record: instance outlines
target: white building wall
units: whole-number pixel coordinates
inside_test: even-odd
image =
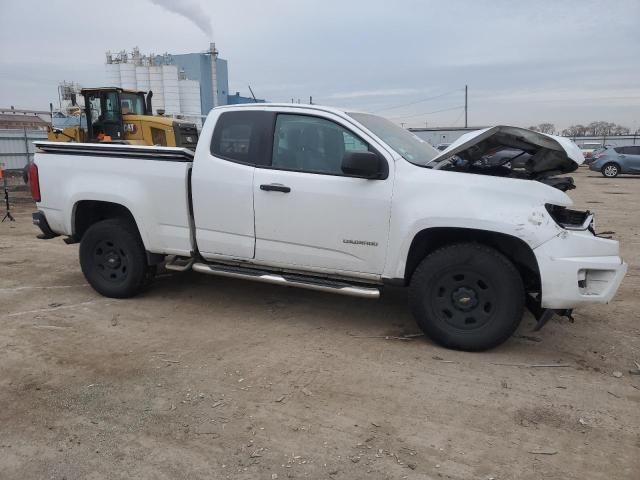
[[[120,71],[120,67],[118,63],[113,63],[109,64],[105,64],[106,80],[106,86],[111,87],[120,87],[121,85]]]
[[[132,63],[119,63],[120,71],[120,86],[125,89],[136,90],[136,66]]]
[[[178,84],[179,88],[180,101],[181,109],[181,113],[186,114],[201,114],[200,93],[200,84],[198,81],[188,80],[179,80]]]
[[[168,115],[181,113],[180,99],[178,83],[178,69],[176,65],[161,65],[162,72],[162,76],[164,91],[164,101],[166,113]]]
[[[181,79],[178,83],[180,95],[181,112],[184,119],[195,123],[198,127],[202,127],[203,120],[201,116],[201,106],[200,83],[197,81],[185,79]]]
[[[136,90],[148,92],[147,91],[151,90],[150,85],[150,75],[149,66],[136,66],[135,70],[136,78]]]
[[[149,66],[149,90],[153,91],[152,103],[153,107],[153,113],[155,114],[158,109],[165,109],[164,92],[163,82],[162,67],[160,66]]]

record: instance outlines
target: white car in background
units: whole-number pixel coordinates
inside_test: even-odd
[[[603,147],[603,144],[598,142],[584,142],[580,147],[581,150],[585,159],[591,159],[594,151]]]

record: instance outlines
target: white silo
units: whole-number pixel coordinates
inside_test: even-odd
[[[188,115],[201,115],[201,110],[200,84],[198,81],[185,79],[178,82],[180,99],[181,113]]]
[[[201,107],[200,84],[198,81],[185,79],[180,79],[178,83],[180,95],[181,112],[184,119],[191,121],[199,127],[202,126]]]
[[[161,65],[162,73],[162,78],[164,90],[164,102],[166,114],[170,115],[180,113],[181,110],[180,105],[180,98],[178,84],[178,67],[175,65]]]
[[[134,64],[126,62],[128,63],[120,63],[120,73],[121,87],[126,89],[136,90],[136,68]]]
[[[164,92],[162,73],[162,66],[149,66],[149,90],[153,91],[152,101],[153,111],[154,115],[158,109],[165,109]]]
[[[106,86],[111,87],[117,87],[121,86],[120,69],[120,63],[105,63],[106,79]]]
[[[150,81],[149,66],[145,65],[136,65],[135,69],[136,81],[136,89],[140,91],[145,91],[145,92],[150,90]]]

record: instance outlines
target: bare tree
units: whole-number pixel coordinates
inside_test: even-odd
[[[555,129],[555,125],[551,123],[542,123],[538,125],[538,131],[542,133],[549,134],[550,134],[554,133]]]
[[[578,125],[574,125],[567,128],[567,129],[563,130],[562,134],[566,136],[576,137],[577,136],[584,136],[586,133],[587,129],[588,128],[583,125],[579,124]]]
[[[552,134],[555,130],[555,125],[550,123],[542,123],[535,126],[531,126],[527,129],[534,131],[548,134]]]
[[[580,124],[570,126],[562,131],[562,135],[571,137],[584,136],[605,136],[626,135],[630,134],[630,128],[610,122],[602,121],[594,121],[585,126]],[[545,124],[537,126],[540,127]]]
[[[630,134],[630,129],[627,127],[622,126],[620,125],[616,125],[613,130],[613,134],[616,135],[626,135]]]

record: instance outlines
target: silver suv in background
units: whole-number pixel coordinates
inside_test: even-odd
[[[631,145],[629,146],[607,147],[597,152],[593,161],[589,166],[590,170],[601,172],[603,176],[613,178],[621,174],[640,174],[640,145]]]

